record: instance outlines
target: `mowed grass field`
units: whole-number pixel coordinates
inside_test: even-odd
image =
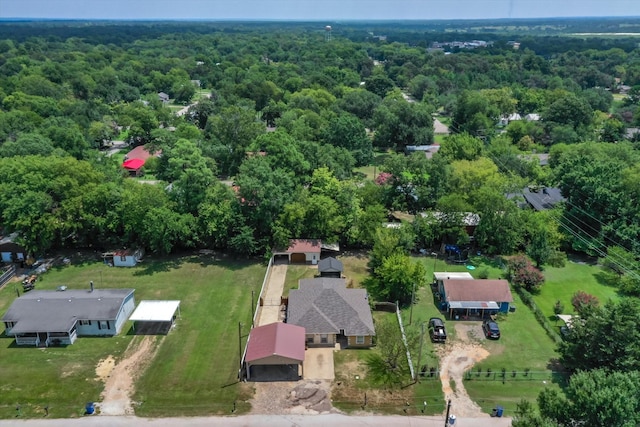
[[[239,363],[238,323],[242,321],[243,347],[250,327],[251,317],[251,291],[258,295],[265,271],[265,265],[253,262],[188,256],[153,260],[149,257],[135,268],[115,268],[96,261],[80,261],[71,256],[71,265],[52,269],[37,282],[37,289],[53,289],[62,284],[71,289],[88,288],[91,279],[97,288],[135,288],[136,302],[146,299],[177,299],[181,301],[181,317],[169,335],[160,337],[158,352],[144,372],[138,372],[134,398],[136,415],[147,416],[229,414],[236,400],[236,412],[247,411],[250,405],[244,401],[253,394],[249,385],[236,382]],[[105,384],[96,376],[96,365],[109,356],[120,358],[134,337],[129,321],[119,336],[106,338],[79,338],[72,346],[42,349],[15,346],[13,338],[2,335],[0,342],[0,418],[16,417],[16,405],[20,405],[22,417],[39,417],[44,415],[44,406],[49,405],[50,417],[73,417],[83,415],[86,402],[99,402]],[[8,283],[0,292],[0,312],[4,313],[16,296],[13,283]]]
[[[610,299],[617,300],[619,296],[617,289],[607,284],[600,266],[595,265],[582,262],[575,262],[571,261],[566,263],[565,267],[559,268],[548,267],[544,269],[545,282],[538,294],[534,295],[534,300],[542,312],[550,318],[554,316],[553,308],[558,300],[564,305],[565,314],[576,314],[571,302],[571,298],[575,293],[580,290],[597,297],[602,305]]]

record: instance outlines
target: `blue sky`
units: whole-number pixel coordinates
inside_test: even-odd
[[[324,20],[410,19],[450,19],[556,17],[605,16],[640,16],[640,0],[0,0],[0,18],[113,19],[203,19],[222,20],[233,19],[256,20]]]

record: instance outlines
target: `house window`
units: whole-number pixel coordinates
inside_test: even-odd
[[[80,325],[91,325],[91,321],[89,320],[80,320]]]
[[[327,344],[328,342],[328,335],[326,334],[321,334],[320,336],[320,340],[321,344]]]
[[[121,255],[121,261],[125,261],[127,260],[127,256],[125,255]]]
[[[8,328],[13,328],[15,326],[15,322],[4,322],[5,324],[5,328],[10,329]]]
[[[359,345],[364,345],[365,343],[365,337],[363,336],[356,336],[356,344]]]
[[[98,326],[99,329],[109,329],[109,322],[107,321],[99,321]]]
[[[306,339],[307,344],[313,344],[314,342],[314,337],[312,336],[308,336]]]

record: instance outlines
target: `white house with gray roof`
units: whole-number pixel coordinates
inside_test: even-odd
[[[346,338],[348,347],[371,347],[375,331],[367,293],[365,289],[346,289],[346,279],[338,278],[315,278],[299,280],[299,289],[294,289],[289,292],[287,319],[287,323],[304,327],[306,331],[306,341],[307,345],[333,346],[342,337]]]
[[[89,290],[39,291],[32,291],[21,296],[14,301],[2,319],[4,323],[6,336],[15,336],[17,345],[49,346],[54,345],[70,345],[80,336],[112,336],[118,334],[135,307],[134,289],[106,289]]]

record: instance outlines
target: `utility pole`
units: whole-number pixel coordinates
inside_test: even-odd
[[[253,289],[251,292],[251,313],[252,329],[254,326],[254,305],[254,295],[255,291]]]
[[[239,361],[240,371],[242,368],[242,323],[240,322],[238,322],[238,329],[239,349]]]
[[[449,398],[447,405],[446,415],[445,420],[444,427],[447,427],[448,425],[450,411],[451,405],[451,401]]]
[[[421,325],[421,333],[419,351],[417,365],[416,370],[417,368],[418,372],[416,375],[416,382],[419,382],[419,376],[421,371],[421,367],[420,365],[421,361],[421,357],[423,345],[424,331],[424,321]]]

